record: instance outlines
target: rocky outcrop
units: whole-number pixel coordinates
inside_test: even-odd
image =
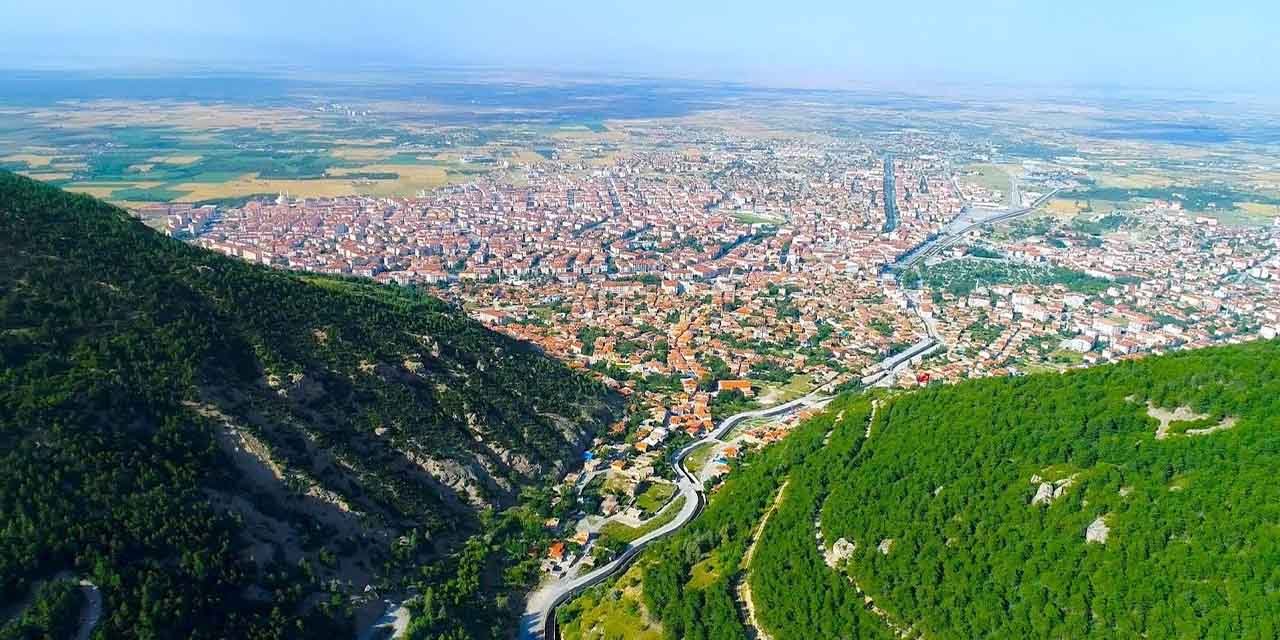
[[[1074,484],[1079,474],[1076,473],[1064,478],[1050,482],[1042,479],[1040,475],[1033,475],[1030,482],[1038,485],[1036,491],[1031,500],[1030,505],[1047,505],[1060,498],[1065,494],[1066,490]]]
[[[1106,515],[1104,514],[1096,518],[1087,528],[1085,534],[1086,543],[1092,543],[1105,544],[1108,540],[1110,529],[1106,523]]]
[[[464,465],[456,459],[443,459],[413,452],[408,452],[406,457],[438,482],[454,492],[474,508],[481,509],[489,505],[488,497],[482,486],[496,486],[489,474],[478,465]]]
[[[842,537],[835,541],[831,548],[824,553],[824,560],[828,567],[835,568],[848,559],[856,551],[857,545]]]

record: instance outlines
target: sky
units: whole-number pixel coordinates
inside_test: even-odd
[[[862,1],[846,0],[367,0],[362,2],[330,0],[119,0],[107,4],[89,0],[10,0],[0,3],[0,54],[6,67],[215,65],[250,70],[280,65],[338,69],[371,64],[417,66],[479,66],[503,69],[599,72],[748,82],[774,86],[845,87],[884,85],[919,87],[940,83],[1252,90],[1279,94],[1280,2],[1269,0],[965,0]]]

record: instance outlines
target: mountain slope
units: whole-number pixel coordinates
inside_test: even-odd
[[[865,445],[848,472],[833,474],[820,518],[825,540],[855,543],[846,570],[895,620],[932,638],[1013,637],[1197,637],[1270,638],[1280,631],[1280,489],[1273,480],[1280,467],[1280,344],[1274,341],[1180,353],[1065,374],[986,380],[904,395],[880,408]]]
[[[702,517],[642,557],[644,606],[669,638],[737,639],[747,635],[739,593],[749,593],[761,630],[775,640],[822,638],[1005,638],[1157,637],[1272,638],[1280,631],[1280,489],[1273,480],[1280,467],[1280,342],[1272,341],[1178,353],[1063,374],[979,380],[903,393],[842,396],[775,446],[751,455],[714,494]],[[583,618],[587,610],[580,602],[567,604],[561,616],[569,639],[603,621]],[[747,543],[775,495],[780,496],[747,563]]]
[[[18,600],[36,580],[67,569],[92,577],[105,590],[106,614],[101,626],[109,636],[225,637],[334,631],[332,625],[346,596],[324,596],[319,586],[337,578],[342,592],[357,591],[380,573],[393,554],[407,565],[437,557],[479,526],[478,509],[510,504],[522,485],[556,475],[577,457],[584,443],[616,411],[617,401],[600,387],[525,345],[489,331],[435,298],[365,282],[272,271],[162,238],[112,206],[0,172],[0,532],[0,601]]]

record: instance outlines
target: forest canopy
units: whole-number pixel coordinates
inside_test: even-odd
[[[0,578],[0,602],[22,602],[54,575],[68,573],[101,587],[105,614],[94,632],[104,637],[349,637],[353,604],[370,597],[362,587],[397,588],[397,577],[455,554],[460,541],[481,531],[486,510],[515,503],[520,485],[542,482],[567,470],[593,435],[616,414],[618,401],[596,382],[567,369],[530,346],[489,331],[454,308],[414,289],[259,267],[165,238],[113,206],[0,171]],[[46,618],[40,610],[20,621],[28,631]]]

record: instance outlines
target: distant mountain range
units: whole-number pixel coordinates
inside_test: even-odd
[[[97,631],[108,637],[343,637],[350,628],[344,604],[374,581],[441,556],[480,528],[480,511],[511,504],[523,485],[541,483],[566,471],[595,433],[619,413],[620,399],[524,343],[493,333],[438,299],[410,289],[250,265],[165,238],[110,205],[0,171],[0,603],[28,601],[36,585],[62,571],[86,578],[102,588],[106,608]]]

